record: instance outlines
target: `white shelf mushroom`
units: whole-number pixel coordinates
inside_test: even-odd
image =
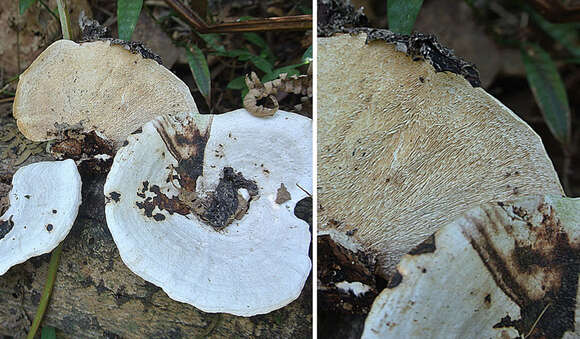
[[[10,267],[23,262],[31,258],[52,251],[66,237],[73,225],[76,218],[81,201],[81,179],[73,160],[52,162],[38,162],[20,168],[13,176],[12,189],[9,194],[10,206],[0,219],[0,275],[6,273]]]
[[[433,65],[423,60],[416,60],[400,51],[409,49],[403,42],[372,41],[366,44],[367,32],[354,35],[339,35],[318,39],[320,64],[318,70],[318,168],[319,226],[321,230],[332,228],[353,234],[352,239],[360,243],[367,252],[377,255],[381,274],[388,275],[405,253],[466,210],[485,202],[506,200],[529,194],[563,194],[557,175],[538,135],[516,115],[481,88],[474,88],[463,76],[449,72],[436,72],[437,60],[431,59]],[[394,36],[390,31],[370,30],[377,39]],[[439,45],[423,45],[419,39],[414,48],[429,52]],[[457,61],[440,52],[440,62]],[[471,68],[458,65],[461,72]],[[476,85],[476,79],[465,76]]]
[[[97,131],[118,146],[137,128],[159,115],[184,112],[197,112],[197,108],[186,84],[168,70],[154,60],[107,41],[88,42],[79,44],[68,40],[60,40],[47,47],[20,77],[14,101],[13,115],[17,120],[20,131],[29,139],[36,141],[52,140],[66,129],[76,129],[82,132]]]
[[[310,272],[311,264],[308,253],[311,238],[308,225],[293,215],[294,205],[307,195],[301,188],[312,192],[312,155],[311,120],[295,114],[280,111],[272,118],[257,118],[242,109],[213,117],[198,115],[159,118],[144,125],[141,133],[130,135],[126,146],[121,148],[116,155],[105,185],[107,223],[124,261],[131,270],[143,278],[161,287],[173,299],[190,304],[206,312],[222,312],[245,316],[267,313],[286,305],[298,297]]]
[[[365,323],[363,338],[548,338],[577,337],[580,327],[575,319],[579,318],[578,287],[580,268],[580,200],[553,196],[535,196],[504,203],[489,203],[470,210],[437,232],[432,239],[401,259],[396,278],[375,300]]]

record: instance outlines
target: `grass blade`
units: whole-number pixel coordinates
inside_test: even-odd
[[[209,107],[210,106],[211,98],[211,78],[209,69],[206,58],[201,50],[197,46],[193,45],[191,47],[186,49],[186,53],[189,65],[195,81],[198,88],[201,93],[204,97]]]
[[[537,103],[552,134],[563,144],[567,144],[570,139],[570,108],[564,84],[553,61],[548,53],[539,46],[531,43],[525,45],[522,49],[522,58],[526,71],[527,78]]]
[[[71,36],[70,21],[67,10],[66,5],[63,0],[57,0],[58,9],[61,26],[63,37],[65,39],[71,40]]]
[[[19,0],[19,11],[20,15],[24,14],[25,11],[33,4],[38,0]]]
[[[411,32],[422,4],[424,0],[387,0],[387,12],[389,27],[390,30],[396,33],[406,34],[410,34]]]
[[[117,9],[118,31],[119,39],[124,40],[130,40],[136,25],[142,8],[143,0],[117,0]]]
[[[37,311],[30,330],[28,334],[27,339],[33,339],[39,327],[49,302],[52,291],[56,277],[60,256],[62,252],[62,242],[52,252],[48,270],[47,280],[45,284],[44,288]]]
[[[313,56],[312,45],[310,45],[303,55],[301,61],[305,64],[312,62],[313,58]]]

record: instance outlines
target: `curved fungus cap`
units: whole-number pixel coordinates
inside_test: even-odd
[[[557,175],[538,135],[516,115],[481,88],[474,88],[462,76],[448,72],[436,72],[434,66],[397,51],[401,46],[380,41],[365,43],[366,33],[355,35],[340,35],[319,39],[318,91],[318,172],[319,229],[335,228],[342,232],[354,233],[353,237],[378,258],[382,274],[387,275],[395,267],[401,256],[469,208],[491,201],[503,201],[527,194],[563,194]]]
[[[243,109],[211,117],[199,115],[164,116],[144,125],[141,133],[130,135],[127,146],[121,148],[116,155],[105,185],[107,223],[124,261],[134,273],[161,287],[173,299],[188,303],[205,312],[223,312],[244,316],[267,313],[286,305],[298,297],[309,274],[311,265],[308,253],[311,238],[308,225],[293,215],[294,205],[308,195],[299,188],[312,191],[312,156],[311,119],[279,110],[273,118],[256,118]]]
[[[17,121],[20,131],[28,138],[35,141],[43,141],[53,139],[62,131],[68,129],[82,129],[85,133],[95,129],[117,145],[126,139],[127,135],[162,113],[173,114],[184,112],[197,112],[197,108],[186,84],[168,70],[156,62],[108,41],[97,41],[78,44],[68,40],[59,40],[48,47],[20,77],[14,102],[13,114]]]
[[[580,270],[580,200],[553,196],[532,196],[505,203],[489,203],[472,209],[441,229],[432,237],[401,260],[396,277],[376,299],[366,320],[362,338],[541,338],[561,338],[566,335],[577,336],[576,318],[579,312],[577,295]]]
[[[23,262],[31,258],[52,251],[66,237],[73,225],[76,218],[81,201],[81,179],[73,160],[50,162],[38,162],[20,168],[13,176],[12,189],[9,194],[10,206],[0,219],[0,275],[6,273],[10,267]]]

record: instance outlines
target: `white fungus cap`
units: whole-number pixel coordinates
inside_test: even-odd
[[[71,229],[77,216],[78,210],[81,203],[81,179],[74,161],[69,159],[64,161],[34,163],[21,168],[13,175],[12,189],[9,194],[10,204],[9,208],[0,219],[0,271],[0,275],[6,273],[10,267],[23,262],[31,258],[51,251],[64,239]]]
[[[580,200],[553,196],[535,196],[504,203],[489,203],[470,210],[437,232],[431,240],[423,244],[402,259],[397,269],[399,275],[375,300],[365,323],[363,338],[519,338],[529,337],[560,338],[567,335],[574,336],[579,309],[577,301],[580,252]]]
[[[159,286],[173,299],[188,303],[205,312],[222,312],[245,316],[267,313],[286,305],[298,297],[310,272],[311,264],[308,253],[311,237],[307,223],[295,217],[293,211],[297,202],[307,196],[297,185],[312,193],[312,123],[310,119],[291,113],[280,111],[273,117],[257,118],[242,109],[214,116],[203,162],[203,176],[197,180],[196,190],[201,196],[215,190],[225,166],[257,184],[258,194],[251,200],[248,212],[221,230],[214,229],[196,215],[179,210],[179,185],[174,168],[180,166],[174,155],[193,155],[197,152],[192,144],[180,143],[183,138],[176,135],[185,131],[190,136],[199,132],[202,136],[209,131],[207,116],[160,118],[143,126],[142,133],[130,135],[126,146],[121,148],[116,155],[105,185],[107,223],[124,261],[131,270],[146,280]],[[276,203],[278,190],[283,183],[292,198],[280,204]],[[239,195],[249,198],[248,190],[238,189]],[[175,144],[163,142],[173,139]]]

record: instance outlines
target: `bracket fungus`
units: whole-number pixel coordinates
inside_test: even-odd
[[[580,327],[576,321],[579,317],[578,290],[580,267],[580,199],[563,198],[554,196],[531,196],[504,203],[489,203],[473,208],[442,228],[424,243],[403,258],[398,267],[397,279],[377,297],[366,320],[363,338],[517,338],[550,338],[577,337]]]
[[[23,262],[35,256],[50,252],[64,239],[71,229],[76,218],[81,201],[81,179],[73,160],[50,162],[38,162],[20,168],[13,176],[12,189],[9,194],[10,205],[0,220],[0,275],[6,273],[10,267]]]
[[[118,147],[131,132],[161,114],[175,114],[185,112],[198,112],[188,87],[176,76],[157,62],[154,55],[145,49],[132,49],[134,44],[121,45],[109,40],[79,43],[67,40],[59,40],[48,47],[20,77],[14,101],[13,114],[20,130],[27,138],[36,141],[52,140],[65,130],[76,129],[82,132],[98,131]]]
[[[220,115],[208,116],[186,114],[160,117],[144,125],[141,132],[128,136],[128,143],[117,152],[105,185],[107,223],[123,260],[132,271],[146,280],[160,286],[173,299],[188,303],[205,312],[222,312],[246,316],[266,313],[284,306],[298,297],[309,274],[311,265],[308,253],[311,238],[308,225],[293,214],[295,204],[307,194],[300,189],[312,190],[312,155],[311,120],[295,114],[281,111],[269,118],[252,117],[246,110],[242,109]],[[284,199],[277,199],[278,190],[284,186]]]
[[[516,115],[477,85],[474,68],[434,42],[431,38],[420,35],[406,39],[388,31],[368,29],[352,35],[339,35],[318,39],[318,131],[318,169],[319,229],[335,228],[343,233],[358,229],[351,237],[378,258],[381,275],[388,276],[403,255],[469,208],[491,201],[504,201],[528,194],[563,194],[557,175],[538,135]],[[450,71],[455,66],[457,74]]]

